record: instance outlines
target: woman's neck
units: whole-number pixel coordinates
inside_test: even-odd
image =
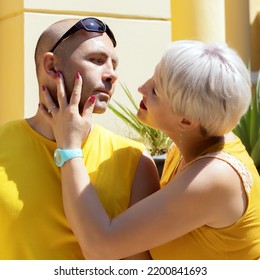
[[[195,139],[191,137],[185,141],[184,139],[181,140],[179,146],[180,151],[183,158],[182,162],[181,164],[185,166],[187,164],[206,152],[209,148],[216,144],[223,144],[224,146],[225,140],[225,136],[218,136],[216,137],[199,137]]]

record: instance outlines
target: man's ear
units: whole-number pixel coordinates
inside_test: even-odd
[[[43,56],[43,65],[45,73],[50,77],[54,79],[57,77],[57,72],[55,68],[55,61],[53,53],[49,52],[46,52]]]

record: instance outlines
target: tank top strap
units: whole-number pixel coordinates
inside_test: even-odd
[[[194,162],[200,159],[205,158],[216,158],[222,160],[227,163],[234,169],[236,170],[242,180],[246,193],[250,194],[249,193],[251,189],[253,184],[253,180],[251,175],[247,167],[238,159],[232,155],[226,152],[222,151],[220,151],[216,152],[210,153],[200,156],[191,162],[190,163],[188,166]]]

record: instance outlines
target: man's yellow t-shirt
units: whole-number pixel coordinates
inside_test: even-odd
[[[40,135],[31,128],[24,119],[6,124],[0,127],[0,259],[84,259],[78,243],[65,216],[63,208],[60,169],[54,164],[53,155],[56,144]],[[84,160],[92,182],[96,186],[99,197],[111,218],[117,215],[126,209],[129,203],[131,188],[139,160],[144,148],[141,144],[117,135],[101,127],[96,125],[83,146]]]

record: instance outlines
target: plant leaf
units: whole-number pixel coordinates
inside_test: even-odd
[[[108,106],[111,111],[131,128],[140,135],[142,141],[147,147],[150,151],[151,155],[159,155],[163,153],[166,153],[169,147],[172,142],[170,138],[166,134],[161,131],[147,126],[140,122],[136,115],[138,108],[137,104],[136,104],[134,99],[129,90],[125,85],[121,84],[123,90],[128,99],[133,106],[135,112],[131,111],[129,108],[122,104],[117,101],[113,100],[116,106],[109,104]]]

